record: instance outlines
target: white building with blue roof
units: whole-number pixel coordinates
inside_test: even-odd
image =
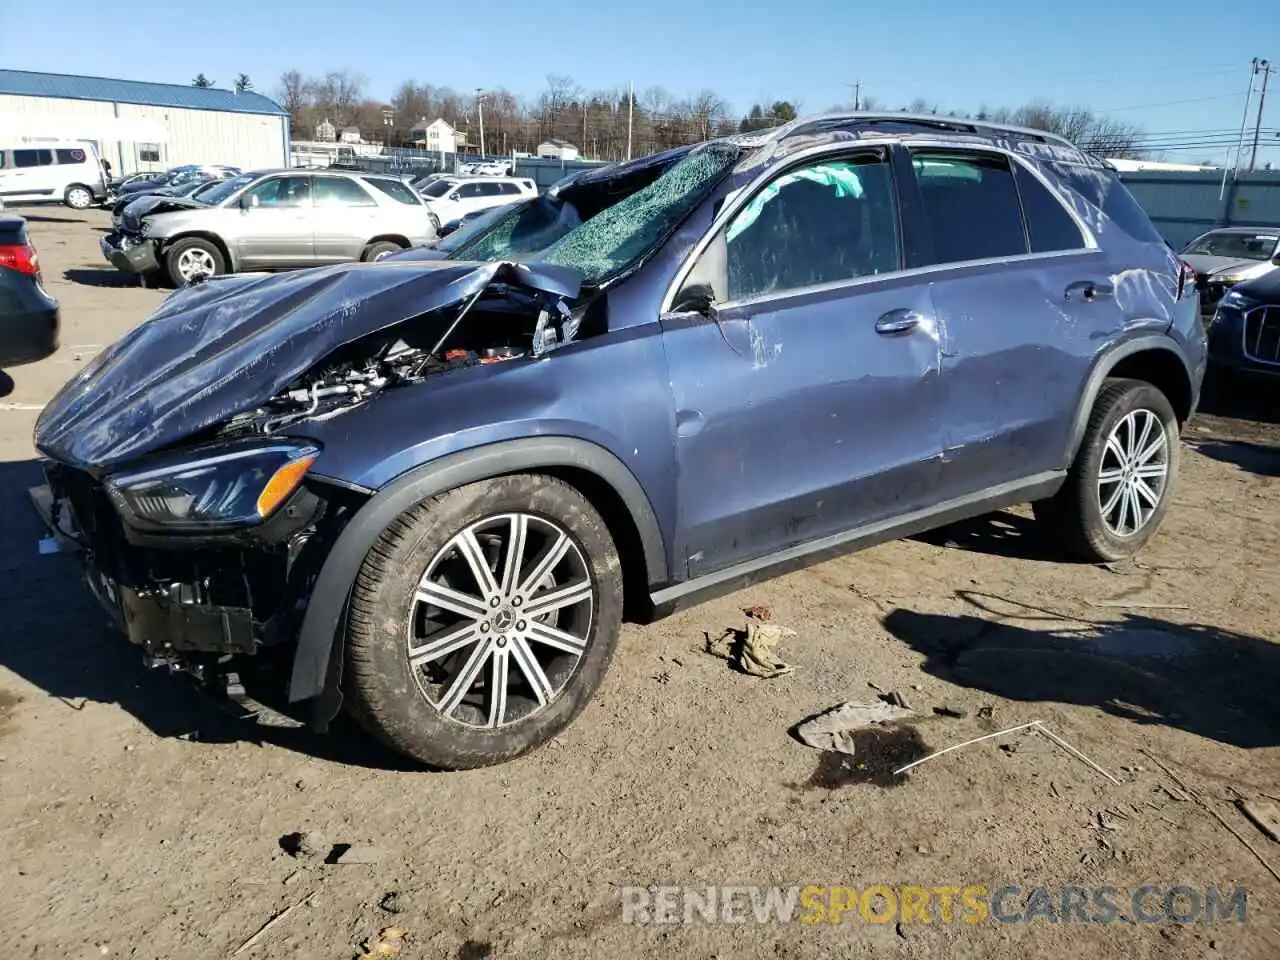
[[[83,140],[93,142],[116,174],[161,169],[183,164],[229,164],[248,170],[288,166],[290,132],[288,115],[277,103],[260,93],[159,83],[0,69],[0,140],[22,142],[45,140]]]

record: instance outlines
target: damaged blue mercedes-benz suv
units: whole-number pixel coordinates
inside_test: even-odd
[[[503,762],[550,739],[583,709],[603,678],[624,618],[639,620],[849,550],[1025,501],[1070,554],[1097,562],[1132,555],[1160,525],[1177,478],[1180,427],[1195,410],[1206,357],[1193,272],[1176,258],[1111,171],[1064,140],[1042,132],[938,117],[857,114],[820,117],[572,175],[541,196],[476,219],[433,250],[279,275],[230,275],[184,288],[74,378],[40,415],[35,442],[47,461],[49,523],[80,546],[92,587],[147,656],[214,682],[260,666],[298,712],[322,729],[344,705],[383,741],[426,764],[456,768]]]

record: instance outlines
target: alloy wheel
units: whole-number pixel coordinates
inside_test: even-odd
[[[213,257],[208,251],[193,247],[182,252],[178,259],[178,271],[183,280],[189,282],[197,277],[210,276],[214,274],[216,268]]]
[[[586,650],[595,607],[595,587],[581,549],[565,529],[543,516],[512,512],[479,520],[451,538],[429,563],[411,602],[406,650],[409,665],[424,698],[444,717],[471,727],[499,728],[522,720],[546,707],[565,687]]]
[[[74,188],[68,191],[66,199],[69,206],[77,210],[87,209],[92,204],[92,196],[89,191],[83,188]]]
[[[1148,409],[1136,409],[1124,416],[1110,431],[1100,461],[1097,482],[1097,497],[1103,523],[1116,537],[1131,537],[1145,527],[1155,513],[1165,493],[1169,472],[1169,437],[1165,426],[1157,414]]]

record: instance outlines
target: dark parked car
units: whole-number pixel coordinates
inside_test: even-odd
[[[44,290],[36,251],[28,238],[25,219],[0,213],[0,368],[38,361],[56,352],[59,340],[59,303]]]
[[[194,164],[175,167],[148,178],[141,178],[124,182],[113,192],[117,203],[129,196],[152,192],[156,189],[182,185],[187,183],[229,179],[242,173],[238,167],[223,165],[199,165]]]
[[[1225,386],[1225,376],[1250,375],[1280,383],[1280,270],[1274,270],[1235,286],[1220,301],[1209,329],[1210,374]]]
[[[153,190],[145,190],[125,195],[114,202],[111,208],[113,228],[118,231],[122,226],[126,211],[132,207],[132,212],[135,219],[141,216],[144,210],[150,214],[164,205],[160,202],[145,203],[152,198],[179,201],[171,208],[178,209],[186,205],[180,201],[187,200],[198,205],[200,192],[208,192],[216,185],[226,181],[220,180],[199,179],[168,187],[158,187]]]
[[[216,277],[180,291],[73,379],[42,413],[35,432],[52,492],[53,524],[81,544],[93,585],[133,641],[155,659],[212,679],[254,663],[284,667],[290,698],[322,728],[345,701],[372,732],[419,761],[452,768],[498,763],[547,741],[584,709],[609,665],[623,617],[648,620],[700,599],[856,548],[1025,501],[1070,553],[1093,562],[1131,556],[1160,526],[1178,474],[1179,430],[1196,406],[1206,350],[1193,280],[1113,173],[1063,140],[1043,132],[949,119],[860,114],[819,117],[572,176],[537,198],[464,230],[443,260],[435,250],[287,274]]]

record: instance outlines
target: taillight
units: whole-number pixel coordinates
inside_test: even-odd
[[[0,244],[0,268],[5,268],[39,278],[39,265],[35,249],[29,243],[25,244]]]
[[[1179,267],[1176,296],[1176,300],[1182,300],[1192,295],[1196,288],[1197,279],[1195,270],[1188,262],[1178,260]]]

